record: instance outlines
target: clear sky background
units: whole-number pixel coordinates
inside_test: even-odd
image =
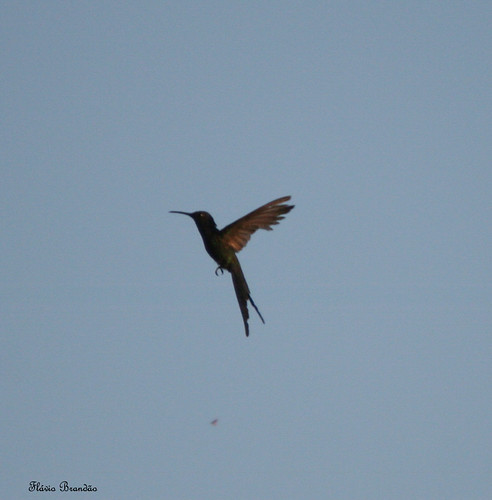
[[[1,407],[1,497],[10,499],[71,497],[80,494],[27,492],[30,480],[56,487],[65,479],[73,486],[93,485],[99,490],[83,498],[138,499],[487,499],[492,498],[492,315],[491,310],[492,2],[390,1],[33,2],[15,1],[0,5],[1,85]],[[208,210],[221,227],[274,198],[290,194],[296,207],[273,232],[258,231],[239,256],[254,299],[267,321],[264,326],[252,310],[250,338],[246,338],[229,274],[217,278],[193,221],[168,210]]]

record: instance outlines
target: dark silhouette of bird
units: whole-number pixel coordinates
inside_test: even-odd
[[[209,213],[203,211],[191,212],[171,211],[170,213],[185,214],[194,220],[202,238],[206,250],[218,265],[215,274],[219,271],[223,274],[224,269],[231,273],[234,287],[244,323],[246,336],[250,336],[248,323],[249,315],[247,305],[248,299],[264,324],[265,322],[252,298],[238,259],[236,253],[246,246],[252,234],[258,229],[273,230],[272,226],[278,224],[294,206],[285,204],[292,197],[286,196],[277,199],[260,207],[234,222],[219,230],[213,218]]]

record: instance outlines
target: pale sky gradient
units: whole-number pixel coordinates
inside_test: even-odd
[[[1,172],[2,240],[0,253],[1,497],[11,499],[61,498],[209,500],[362,499],[492,499],[492,289],[491,285],[492,99],[492,3],[419,1],[114,2],[18,1],[0,5],[2,152]],[[273,232],[257,232],[239,256],[253,296],[267,323],[250,314],[250,337],[246,339],[230,276],[216,277],[193,221],[167,212],[208,210],[221,227],[274,198],[290,194],[296,207]],[[31,480],[57,487],[61,481],[98,487],[97,493],[29,493]]]

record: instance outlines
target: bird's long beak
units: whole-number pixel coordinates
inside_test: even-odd
[[[192,217],[192,214],[190,213],[179,211],[171,211],[168,213],[174,213],[187,215],[191,217]]]

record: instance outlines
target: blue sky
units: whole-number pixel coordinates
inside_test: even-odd
[[[2,216],[1,271],[1,489],[6,498],[61,497],[65,493],[29,493],[29,482],[96,486],[91,499],[326,499],[483,499],[492,497],[491,368],[491,69],[491,2],[48,2],[4,2],[1,7]],[[215,263],[207,256],[193,221],[167,211],[209,210],[220,228],[271,199],[290,194],[296,207],[273,232],[258,231],[239,256],[253,296],[265,318],[264,326],[252,311],[247,340],[229,276],[214,276]]]

